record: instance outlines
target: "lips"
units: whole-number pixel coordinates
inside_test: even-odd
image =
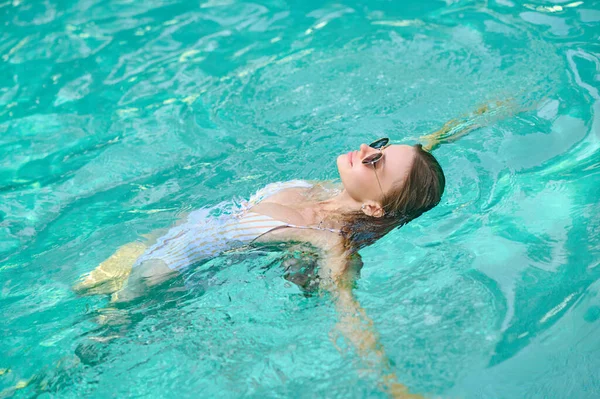
[[[350,165],[353,166],[353,159],[352,161],[353,152],[349,152],[347,155],[349,160]]]

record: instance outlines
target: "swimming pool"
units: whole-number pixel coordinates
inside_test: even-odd
[[[12,1],[0,3],[0,300],[0,397],[241,397],[384,397],[357,357],[333,332],[337,314],[326,295],[305,295],[282,277],[279,253],[266,251],[214,260],[211,274],[182,292],[154,292],[132,307],[107,308],[107,296],[77,297],[70,285],[121,246],[155,229],[170,226],[186,211],[246,197],[268,183],[285,179],[335,179],[335,156],[382,135],[410,144],[456,117],[468,122],[479,105],[501,101],[500,111],[463,139],[436,151],[448,179],[441,206],[361,252],[365,265],[355,293],[375,325],[400,381],[427,397],[472,398],[597,398],[600,394],[600,249],[599,228],[600,57],[598,51],[600,4],[596,1],[360,1],[337,2],[264,0],[253,2],[230,0]]]

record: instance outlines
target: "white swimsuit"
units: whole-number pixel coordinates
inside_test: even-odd
[[[298,226],[274,219],[268,216],[249,211],[254,205],[284,189],[295,187],[309,188],[314,186],[306,181],[294,180],[287,182],[272,183],[260,190],[230,214],[223,214],[219,216],[210,216],[211,209],[202,209],[191,212],[187,218],[187,222],[172,228],[144,253],[137,260],[133,267],[138,266],[144,262],[155,259],[165,262],[168,267],[174,270],[179,270],[200,261],[215,257],[226,251],[249,244],[261,236],[276,228],[287,227],[310,229],[326,230],[338,233],[340,231],[318,227]]]

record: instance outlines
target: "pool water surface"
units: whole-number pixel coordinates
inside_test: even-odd
[[[281,251],[266,249],[222,256],[183,277],[185,290],[157,289],[130,305],[110,306],[108,295],[77,296],[71,285],[122,246],[158,229],[168,228],[189,211],[204,207],[228,208],[276,180],[337,180],[336,157],[382,136],[410,145],[456,118],[460,126],[478,125],[469,135],[434,151],[446,174],[447,188],[440,206],[360,252],[365,266],[353,292],[372,322],[397,378],[415,393],[434,398],[600,398],[600,90],[600,1],[433,0],[371,1],[196,0],[11,0],[0,5],[0,398],[211,397],[386,398],[369,368],[336,331],[337,311],[327,293],[307,293],[285,278]],[[480,115],[474,111],[487,103],[494,111]]]

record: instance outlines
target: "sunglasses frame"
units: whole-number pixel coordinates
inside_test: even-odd
[[[376,170],[376,163],[380,161],[383,157],[383,150],[389,146],[389,138],[384,137],[374,141],[368,145],[370,147],[379,150],[379,152],[370,156],[369,156],[362,160],[362,164],[368,164],[372,165],[375,175],[383,197],[385,197],[385,194],[383,190],[379,179]]]
[[[384,137],[376,140],[369,144],[370,147],[377,149],[379,149],[387,147],[389,144],[390,139],[386,137]]]

